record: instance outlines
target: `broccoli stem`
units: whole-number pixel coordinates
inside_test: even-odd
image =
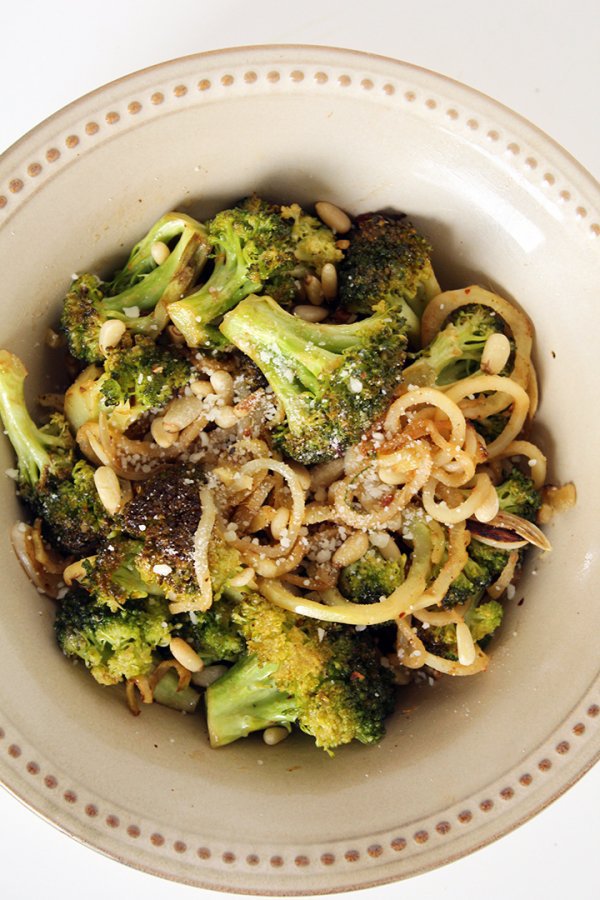
[[[200,693],[189,686],[178,690],[178,675],[172,669],[167,671],[154,688],[153,695],[155,701],[172,709],[182,712],[191,713],[195,712],[200,699]]]
[[[213,748],[224,746],[255,731],[277,724],[288,725],[296,719],[298,714],[293,698],[277,689],[272,676],[278,670],[278,664],[261,664],[255,655],[249,655],[240,660],[220,678],[209,686],[206,692],[207,719],[210,743]]]
[[[20,479],[34,486],[43,472],[52,462],[46,446],[61,446],[61,439],[48,434],[42,434],[30,417],[26,405],[24,393],[24,383],[27,373],[24,365],[16,356],[5,350],[0,350],[0,417],[17,457]]]

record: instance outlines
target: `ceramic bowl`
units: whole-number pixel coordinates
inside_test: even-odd
[[[202,217],[251,191],[307,204],[325,198],[355,213],[382,208],[408,211],[431,239],[438,278],[446,289],[478,281],[519,302],[535,321],[541,397],[536,437],[549,455],[553,480],[576,481],[579,503],[547,529],[555,550],[544,560],[531,560],[507,613],[487,674],[407,689],[379,747],[349,746],[330,758],[300,735],[272,749],[254,737],[219,751],[209,750],[201,721],[154,706],[132,719],[118,690],[105,690],[63,658],[53,643],[51,603],[32,589],[14,557],[7,536],[20,511],[9,478],[0,483],[3,539],[0,543],[0,777],[11,791],[58,827],[106,854],[146,871],[211,889],[284,894],[339,891],[400,879],[459,857],[505,833],[546,805],[591,766],[599,751],[598,655],[592,642],[600,627],[597,446],[592,438],[597,404],[600,194],[592,178],[556,144],[514,113],[458,83],[400,62],[342,50],[271,46],[229,50],[188,57],[131,75],[77,101],[37,127],[7,152],[0,165],[0,256],[4,262],[0,344],[23,356],[30,370],[32,393],[51,378],[52,357],[42,340],[74,271],[108,271],[153,221],[169,208],[187,209]],[[2,472],[14,463],[5,442],[0,448]]]

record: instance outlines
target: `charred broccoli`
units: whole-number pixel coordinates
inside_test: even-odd
[[[341,569],[338,580],[338,587],[343,596],[355,602],[370,603],[378,603],[382,597],[387,597],[404,581],[406,560],[405,555],[398,561],[385,559],[377,549],[371,547],[359,560]]]
[[[541,505],[541,493],[535,487],[532,479],[525,475],[517,468],[513,467],[505,480],[495,488],[498,495],[500,510],[529,520],[533,522]]]

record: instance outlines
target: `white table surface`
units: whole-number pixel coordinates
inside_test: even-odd
[[[4,8],[0,61],[0,150],[4,150],[31,127],[73,99],[111,80],[148,65],[203,50],[256,43],[310,43],[364,50],[399,58],[444,73],[481,90],[524,115],[556,139],[596,176],[600,178],[599,137],[597,89],[600,82],[600,14],[596,0],[509,0],[489,5],[479,0],[329,0],[302,0],[296,4],[273,0],[170,0],[100,0],[96,2],[21,0]],[[553,900],[567,896],[590,900],[600,897],[600,879],[597,854],[600,831],[600,770],[597,766],[563,796],[531,821],[494,844],[441,869],[398,884],[361,891],[365,900],[484,897],[488,900]],[[27,810],[5,791],[0,790],[0,896],[8,900],[103,899],[186,900],[219,896],[215,893],[170,883],[130,869],[74,842]]]

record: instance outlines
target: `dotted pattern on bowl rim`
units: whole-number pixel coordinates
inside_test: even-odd
[[[529,179],[543,189],[549,199],[572,214],[586,229],[591,238],[600,238],[600,215],[596,218],[572,188],[563,182],[560,176],[512,136],[455,103],[448,103],[444,98],[402,85],[399,80],[378,78],[319,67],[299,68],[243,68],[239,73],[234,66],[220,75],[200,76],[187,83],[180,81],[151,91],[116,108],[110,108],[64,135],[27,164],[24,172],[16,174],[0,187],[0,222],[3,211],[13,212],[17,198],[61,164],[69,161],[92,141],[110,135],[116,127],[127,128],[167,105],[174,109],[179,104],[195,105],[203,100],[217,99],[227,92],[255,90],[272,91],[291,85],[317,90],[324,86],[350,92],[367,93],[384,98],[400,106],[437,117],[450,130],[469,133],[471,140],[477,141],[514,167],[518,167]]]
[[[433,844],[447,841],[477,827],[482,820],[502,811],[507,804],[544,785],[545,776],[565,761],[578,742],[595,733],[600,725],[600,704],[587,701],[579,711],[571,716],[562,729],[563,736],[527,759],[516,769],[512,782],[507,778],[496,783],[503,786],[480,792],[472,798],[444,811],[442,818],[434,817],[400,826],[391,833],[344,846],[338,842],[329,842],[330,849],[307,852],[281,853],[272,847],[260,852],[253,848],[241,852],[216,843],[212,845],[206,841],[183,840],[180,836],[166,833],[150,821],[133,821],[128,814],[108,808],[98,799],[84,796],[84,791],[70,787],[68,777],[45,770],[45,766],[23,750],[21,745],[11,739],[9,731],[0,724],[0,756],[29,779],[38,782],[40,791],[46,791],[78,817],[105,834],[119,833],[120,839],[163,857],[177,857],[198,868],[199,876],[203,870],[236,868],[245,871],[277,872],[312,871],[339,866],[364,868],[423,851]]]

